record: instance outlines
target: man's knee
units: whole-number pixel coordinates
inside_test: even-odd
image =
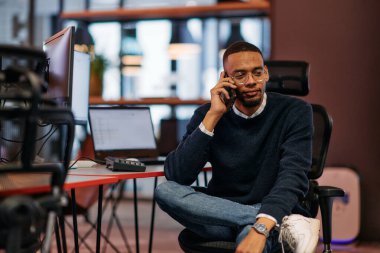
[[[169,196],[172,195],[174,184],[176,184],[176,183],[171,181],[167,181],[162,183],[157,186],[154,192],[154,196],[156,200],[157,201],[161,201],[171,197]]]
[[[176,205],[173,203],[181,203],[183,202],[185,197],[195,192],[193,188],[190,186],[182,185],[177,183],[173,181],[169,181],[162,183],[156,187],[154,195],[157,203],[160,205],[160,203],[171,203],[171,205]]]

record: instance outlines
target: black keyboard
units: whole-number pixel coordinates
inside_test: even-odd
[[[134,158],[122,158],[110,157],[106,157],[106,167],[113,171],[120,171],[139,172],[143,172],[147,169],[146,168],[145,164]]]

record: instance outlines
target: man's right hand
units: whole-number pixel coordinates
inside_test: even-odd
[[[210,90],[211,96],[211,106],[210,111],[216,114],[220,114],[223,115],[228,109],[224,102],[222,101],[221,97],[222,93],[226,98],[227,99],[231,99],[229,94],[225,88],[228,87],[234,89],[237,87],[234,83],[233,79],[230,77],[224,77],[226,76],[224,71],[220,72],[220,77],[218,83]]]
[[[225,95],[226,99],[230,99],[229,94],[225,88],[225,87],[229,87],[233,89],[237,87],[231,77],[225,77],[225,73],[223,70],[220,75],[220,78],[217,84],[210,90],[211,96],[211,106],[204,119],[203,123],[207,130],[212,131],[215,127],[217,123],[224,113],[226,113],[228,109],[226,105],[221,98],[221,94]]]

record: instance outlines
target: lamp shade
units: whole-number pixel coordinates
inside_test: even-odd
[[[134,76],[139,74],[141,68],[143,57],[141,48],[137,40],[137,30],[135,25],[131,26],[123,27],[123,32],[122,51],[121,49],[123,55],[121,59],[122,67],[122,71],[123,75],[130,76]]]
[[[90,33],[89,34],[88,28],[86,25],[82,25],[80,24],[76,27],[75,32],[75,50],[78,51],[88,53],[93,53],[94,49],[94,40]]]
[[[172,60],[176,60],[182,58],[187,57],[191,55],[196,54],[200,52],[200,46],[195,42],[190,33],[187,26],[187,21],[172,21],[172,29],[171,38],[169,46],[169,55]]]
[[[232,19],[231,22],[231,26],[230,35],[225,44],[224,48],[226,48],[231,44],[238,41],[244,41],[244,39],[241,34],[241,20],[239,19]]]

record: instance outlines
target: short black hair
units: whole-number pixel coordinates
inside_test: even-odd
[[[229,45],[225,51],[223,55],[223,67],[229,55],[240,52],[256,52],[260,54],[263,59],[263,55],[260,49],[256,46],[250,43],[243,41],[238,41]]]

